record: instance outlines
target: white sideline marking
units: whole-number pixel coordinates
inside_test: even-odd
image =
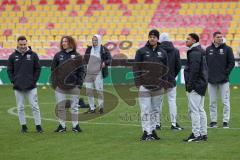
[[[121,126],[130,126],[139,127],[142,126],[138,124],[134,124],[120,123],[116,123],[100,122],[92,122],[86,121],[82,122],[82,121],[78,123],[82,124],[86,124],[99,125],[106,125]],[[7,112],[11,115],[18,116],[18,114],[13,111],[17,108],[15,107],[13,107],[9,109],[8,110]],[[213,128],[216,129],[231,130],[240,130],[240,128],[231,128],[231,127],[227,129],[226,129],[219,127],[217,128]],[[42,117],[42,120],[50,121],[59,122],[55,119],[49,118],[46,118]],[[33,119],[33,116],[25,115],[26,118],[30,118]],[[164,128],[169,128],[169,126],[161,126]],[[190,128],[192,127],[186,126],[183,128]]]

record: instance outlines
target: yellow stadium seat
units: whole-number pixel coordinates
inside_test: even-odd
[[[54,37],[50,35],[48,35],[47,38],[48,43],[52,41],[54,41]]]
[[[235,3],[229,3],[229,8],[234,9],[238,8],[237,7],[237,4]]]
[[[67,34],[65,29],[59,29],[59,30],[58,34],[64,36],[62,35],[66,35]]]
[[[226,13],[231,15],[234,14],[235,10],[236,9],[228,9],[226,12]]]
[[[33,35],[32,34],[31,40],[32,42],[39,41],[39,36]]]
[[[221,8],[225,9],[228,8],[228,3],[224,2],[226,3],[221,3]]]

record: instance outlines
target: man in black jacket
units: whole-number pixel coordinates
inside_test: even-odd
[[[80,88],[82,87],[85,76],[85,69],[82,56],[76,51],[77,46],[75,40],[70,36],[64,36],[61,38],[60,47],[61,51],[60,51],[54,56],[51,67],[52,75],[52,82],[54,85],[55,93],[57,104],[57,113],[59,120],[59,125],[55,131],[56,132],[66,132],[66,112],[65,107],[68,96],[72,97],[71,98],[71,107],[72,129],[73,132],[80,132],[82,131],[79,125],[78,118],[78,103],[79,99],[78,99],[80,92]]]
[[[193,33],[192,33],[188,35],[186,42],[186,46],[190,48],[188,49],[187,54],[187,62],[185,66],[184,73],[184,74],[186,89],[188,97],[188,108],[192,123],[192,134],[186,139],[183,140],[189,142],[195,141],[196,142],[203,140],[207,140],[207,119],[206,114],[204,108],[204,97],[206,92],[207,86],[208,72],[206,60],[205,56],[205,52],[201,47],[199,43],[199,38],[197,34]]]
[[[177,114],[176,95],[176,82],[175,78],[176,78],[178,74],[181,69],[181,63],[179,51],[178,49],[174,47],[172,42],[170,41],[168,33],[162,33],[160,36],[159,43],[160,41],[160,46],[167,52],[168,60],[168,69],[169,67],[168,76],[168,81],[171,85],[171,86],[167,91],[168,102],[169,108],[169,112],[171,123],[171,129],[174,130],[180,130],[184,129],[177,123]],[[162,112],[162,105],[164,104],[161,104],[160,109],[160,116]],[[161,127],[157,126],[157,130],[159,128]]]
[[[89,109],[86,113],[95,113],[94,97],[93,93],[94,87],[94,85],[97,91],[98,95],[98,97],[99,113],[102,114],[104,109],[104,105],[103,84],[103,79],[108,76],[108,67],[110,64],[112,59],[111,55],[109,51],[106,47],[102,46],[101,37],[100,35],[94,35],[92,39],[92,43],[93,45],[88,47],[85,53],[84,58],[85,61],[87,65],[87,72],[85,80],[86,88],[86,94],[88,97],[89,104],[90,108]]]
[[[39,133],[43,132],[41,125],[41,120],[40,111],[38,103],[38,100],[36,84],[40,74],[41,68],[39,63],[39,59],[36,53],[31,50],[27,45],[27,40],[25,36],[20,36],[17,40],[18,43],[17,48],[13,53],[9,56],[7,69],[9,78],[13,85],[13,88],[15,93],[18,113],[20,124],[22,127],[22,132],[25,133],[27,132],[27,128],[25,114],[25,108],[24,104],[25,96],[27,96],[29,102],[32,108],[33,116],[35,121],[36,129]]]
[[[159,38],[159,32],[156,30],[150,30],[148,37],[149,39],[145,47],[138,49],[135,56],[135,64],[133,69],[134,71],[135,84],[139,91],[139,103],[141,111],[141,118],[143,134],[141,140],[157,140],[161,139],[157,136],[156,131],[156,126],[159,121],[159,114],[160,106],[163,96],[163,91],[165,87],[165,82],[167,79],[167,68],[168,62],[166,52],[163,50],[158,42]]]
[[[230,97],[229,80],[229,76],[235,64],[234,56],[233,53],[232,48],[223,43],[223,38],[221,32],[215,32],[213,35],[214,40],[212,44],[206,49],[208,68],[209,68],[208,89],[208,91],[210,99],[210,114],[211,122],[209,126],[213,128],[217,127],[217,94],[219,90],[221,92],[220,93],[223,105],[223,128],[229,128],[230,110]]]

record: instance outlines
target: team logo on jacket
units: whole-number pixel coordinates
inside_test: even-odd
[[[218,50],[220,51],[219,54],[224,54],[224,53],[223,49]]]
[[[158,56],[158,57],[162,57],[162,52],[157,52]]]
[[[74,57],[75,59],[75,55],[71,55],[72,60]]]
[[[15,61],[18,61],[19,59],[19,57],[17,56],[15,56]]]
[[[31,55],[27,55],[27,60],[31,60]]]
[[[64,58],[64,56],[62,55],[60,55],[59,59],[61,62]]]

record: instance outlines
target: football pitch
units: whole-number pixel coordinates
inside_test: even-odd
[[[218,104],[218,128],[214,129],[208,129],[208,142],[191,143],[183,142],[182,139],[188,137],[191,132],[191,124],[187,112],[187,99],[184,86],[179,85],[177,89],[178,123],[185,128],[183,131],[172,131],[170,127],[168,107],[165,95],[163,108],[162,123],[163,129],[157,132],[161,139],[159,141],[143,142],[139,140],[142,135],[139,114],[139,104],[131,105],[124,98],[133,102],[136,101],[129,96],[125,86],[118,86],[118,90],[122,89],[121,94],[125,96],[119,96],[116,90],[113,86],[105,86],[105,91],[116,98],[114,99],[105,96],[106,105],[117,105],[115,106],[105,106],[109,107],[113,110],[103,115],[89,120],[81,120],[80,125],[83,132],[74,134],[71,130],[71,122],[67,123],[67,133],[55,133],[53,132],[58,126],[57,118],[55,114],[55,97],[54,92],[51,88],[47,87],[47,89],[38,88],[38,94],[44,132],[43,134],[36,133],[30,107],[27,105],[26,109],[28,133],[24,134],[21,133],[18,118],[16,115],[16,105],[14,93],[11,86],[0,86],[0,145],[1,143],[0,156],[1,160],[56,160],[65,160],[69,159],[74,160],[132,160],[157,160],[161,159],[168,160],[203,160],[207,159],[212,160],[240,160],[240,154],[240,89],[234,89],[231,85],[231,108],[230,129],[222,129],[222,106],[220,99]],[[208,118],[208,123],[210,122],[209,117],[209,98],[206,94],[205,103],[205,108]],[[115,103],[107,103],[115,100]],[[80,109],[80,113],[86,110]]]

